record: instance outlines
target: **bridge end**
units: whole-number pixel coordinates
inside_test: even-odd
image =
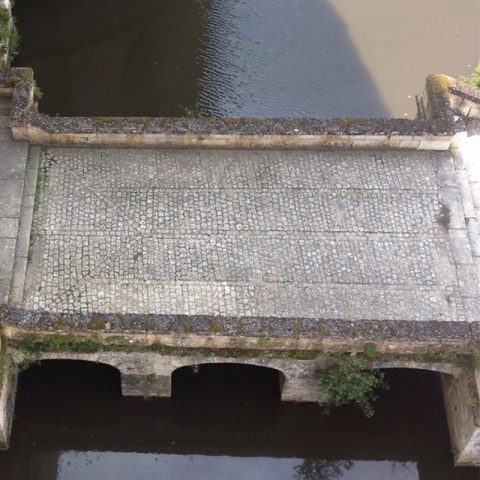
[[[479,400],[480,386],[480,368],[477,366],[473,372],[463,372],[461,376],[457,378],[447,374],[441,374],[442,387],[450,435],[453,455],[456,466],[480,466],[480,404]]]

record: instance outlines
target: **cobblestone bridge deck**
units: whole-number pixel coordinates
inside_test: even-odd
[[[465,203],[469,192],[463,178],[464,170],[457,171],[449,153],[420,152],[194,151],[67,149],[46,149],[41,151],[30,257],[22,305],[26,308],[59,312],[110,312],[200,315],[332,318],[347,320],[389,319],[396,320],[475,320],[477,287],[474,248],[467,224],[469,210],[475,223],[473,202]]]

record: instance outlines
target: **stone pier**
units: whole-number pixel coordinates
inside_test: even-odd
[[[2,370],[0,374],[0,450],[8,448],[9,440],[12,426],[14,406],[17,383],[16,365],[10,362],[10,358],[2,361]]]
[[[463,372],[458,378],[448,375],[442,375],[442,387],[450,433],[452,446],[452,451],[455,457],[456,465],[461,466],[480,465],[480,407],[478,401],[480,390],[480,370],[477,366],[473,373]]]

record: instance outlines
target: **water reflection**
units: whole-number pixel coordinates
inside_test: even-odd
[[[62,452],[58,460],[56,480],[83,480],[87,478],[96,478],[104,480],[129,480],[133,478],[157,480],[227,480],[250,480],[254,479],[273,480],[366,480],[378,479],[401,480],[415,480],[419,479],[417,467],[413,462],[406,463],[383,461],[372,462],[341,460],[337,461],[321,460],[284,459],[261,457],[238,457],[193,455],[187,456],[168,454],[148,454],[113,452],[90,452],[69,451]]]
[[[369,73],[360,61],[343,22],[328,1],[308,0],[219,0],[209,0],[202,3],[204,16],[201,41],[198,56],[203,66],[202,73],[199,79],[200,91],[199,105],[202,109],[220,116],[254,116],[259,114],[266,117],[284,116],[317,117],[340,116],[388,116],[387,112],[377,94]]]
[[[351,470],[354,465],[354,462],[350,460],[343,460],[334,462],[326,460],[304,459],[301,464],[295,466],[294,480],[334,480],[344,478],[344,471]],[[377,465],[384,462],[375,462]]]
[[[379,96],[390,112],[397,117],[414,115],[414,105],[413,98],[423,89],[426,73],[444,73],[454,76],[469,76],[480,57],[480,1],[476,0],[371,0],[366,1],[338,0],[329,0],[332,6],[345,24],[357,52],[363,64],[370,74]],[[456,54],[461,49],[462,55]]]
[[[414,94],[422,91],[426,74],[442,71],[454,75],[468,74],[479,59],[480,3],[476,0],[404,0],[186,0],[138,0],[133,4],[127,0],[17,0],[15,10],[23,40],[16,66],[31,66],[45,95],[40,106],[45,113],[71,115],[122,115],[179,116],[189,112],[220,116],[312,117],[348,116],[375,117],[415,115]]]

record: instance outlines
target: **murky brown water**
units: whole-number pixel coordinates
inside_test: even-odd
[[[445,73],[455,76],[469,74],[480,59],[480,0],[137,0],[133,3],[127,0],[17,0],[15,11],[23,40],[16,66],[33,66],[39,84],[45,94],[40,107],[45,113],[71,115],[124,115],[179,116],[187,111],[219,116],[308,117],[352,116],[369,117],[415,116],[415,94],[422,92],[427,73]]]
[[[383,395],[374,418],[368,421],[354,409],[345,408],[325,417],[316,404],[283,404],[278,401],[277,378],[268,372],[246,371],[239,367],[218,368],[201,366],[198,375],[188,369],[174,379],[174,399],[148,401],[122,398],[119,391],[119,379],[114,370],[106,367],[61,362],[33,368],[22,376],[18,395],[11,450],[0,454],[0,478],[8,480],[338,480],[478,480],[479,469],[453,469],[438,376],[432,373],[417,371],[389,371],[387,378],[392,388]]]

